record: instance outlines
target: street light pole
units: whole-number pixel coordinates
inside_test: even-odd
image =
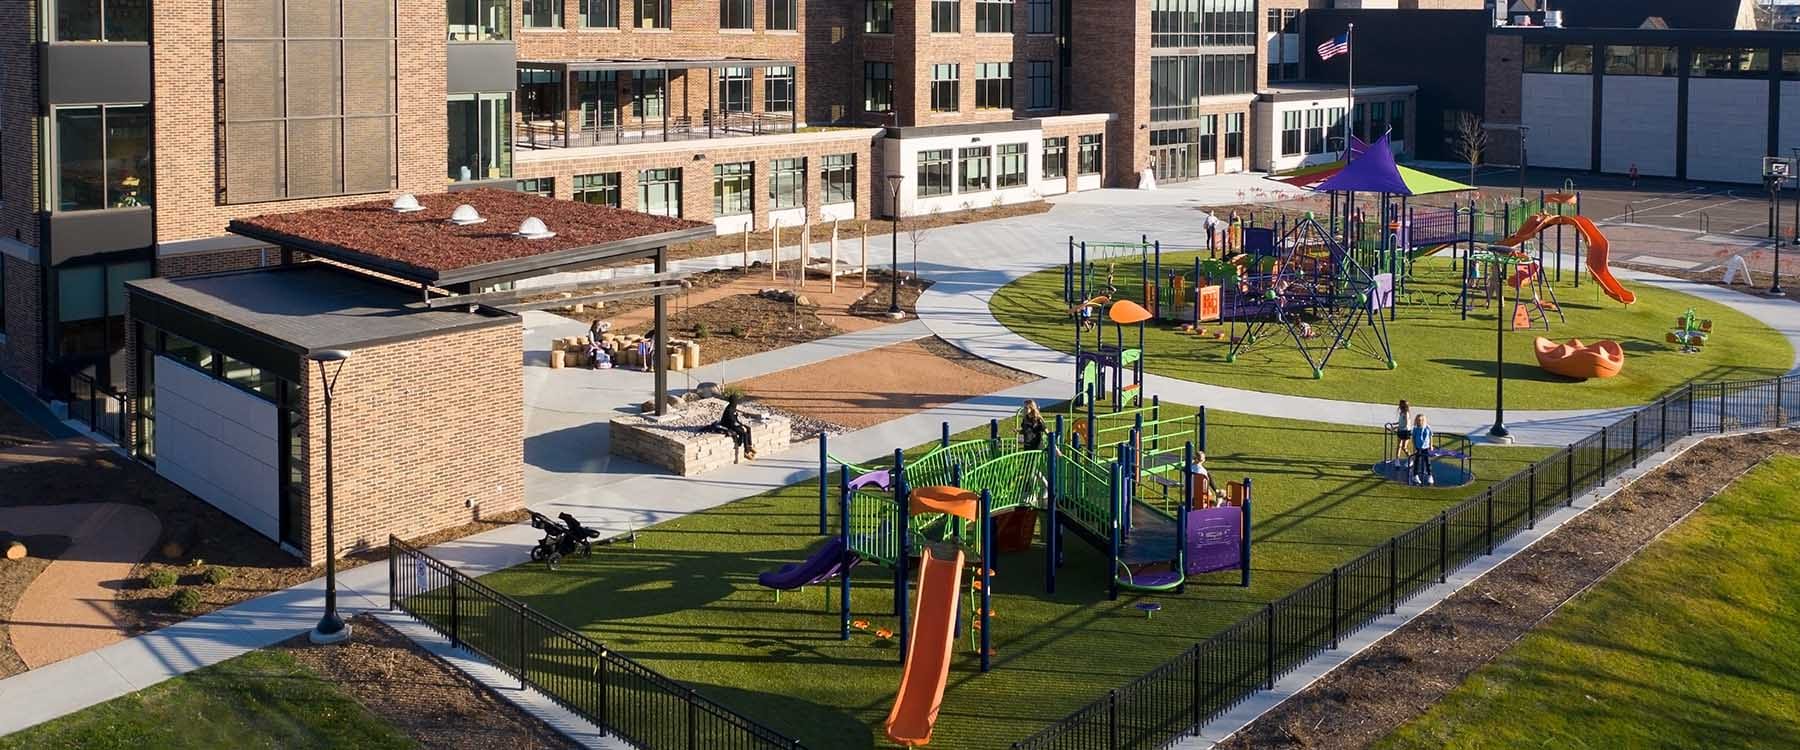
[[[1504,310],[1504,294],[1495,306],[1496,314],[1496,365],[1495,380],[1496,390],[1494,423],[1487,434],[1496,441],[1510,442],[1511,438],[1510,432],[1505,424],[1504,409],[1504,344],[1506,316]],[[1497,265],[1489,267],[1490,272],[1503,272]]]
[[[1519,197],[1524,199],[1526,187],[1526,171],[1528,159],[1528,153],[1526,144],[1529,127],[1521,125],[1518,129],[1520,144],[1519,181]]]
[[[333,401],[335,382],[351,352],[344,350],[322,350],[308,354],[308,359],[317,363],[324,394],[325,434],[325,527],[326,587],[325,610],[319,622],[309,636],[312,643],[319,644],[337,643],[350,638],[350,627],[338,616],[336,603],[334,513],[333,430]]]
[[[905,178],[899,174],[890,174],[886,176],[891,188],[890,212],[891,228],[891,279],[890,302],[888,313],[890,318],[902,318],[903,314],[898,303],[898,283],[899,279],[898,258],[899,193]]]

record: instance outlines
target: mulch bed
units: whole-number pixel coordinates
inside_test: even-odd
[[[414,739],[423,748],[434,750],[510,750],[528,748],[580,748],[577,744],[424,649],[384,623],[368,615],[352,618],[353,638],[341,644],[316,647],[301,635],[279,646],[325,679],[339,686],[370,711]]]
[[[1235,750],[1286,748],[1361,748],[1369,746],[1424,712],[1569,600],[1748,470],[1774,454],[1800,454],[1800,432],[1789,430],[1705,441],[1638,480],[1367,649],[1218,746]]]
[[[822,321],[814,309],[745,293],[669,313],[669,337],[691,339],[700,343],[703,363],[718,362],[837,335],[841,330]],[[624,331],[633,334],[647,334],[653,326],[643,325]]]
[[[849,309],[852,314],[861,316],[886,318],[888,314],[890,294],[892,288],[891,275],[885,271],[878,273],[871,269],[870,276],[871,291],[851,305]],[[906,319],[916,318],[916,304],[921,294],[933,284],[929,281],[921,280],[902,271],[899,289],[899,305]]]

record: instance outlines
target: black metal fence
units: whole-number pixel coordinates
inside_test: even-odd
[[[68,403],[69,417],[85,424],[94,431],[118,443],[123,441],[126,400],[124,396],[113,392],[97,384],[94,379],[84,374],[76,373],[70,375],[70,395]]]
[[[391,536],[389,542],[390,607],[406,612],[459,645],[485,657],[498,668],[622,740],[645,750],[798,750],[800,743],[725,707],[494,590]]]
[[[1162,748],[1188,735],[1307,662],[1435,583],[1439,583],[1544,516],[1688,436],[1795,425],[1800,395],[1800,376],[1758,380],[1689,384],[1595,432],[1286,595],[1158,667],[1012,746],[1018,750],[1109,750]]]

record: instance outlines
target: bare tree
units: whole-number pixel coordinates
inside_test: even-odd
[[[918,277],[918,269],[917,265],[918,249],[935,223],[935,219],[939,212],[938,208],[934,208],[924,216],[916,216],[908,218],[903,225],[904,230],[911,245],[912,251],[912,276],[915,281]]]
[[[1463,111],[1456,114],[1453,126],[1452,141],[1453,151],[1469,165],[1469,184],[1475,184],[1477,167],[1482,161],[1489,144],[1487,130],[1483,121],[1479,116],[1472,112]]]

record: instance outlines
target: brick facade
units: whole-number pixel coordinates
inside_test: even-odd
[[[160,256],[156,262],[156,275],[163,277],[177,277],[238,271],[282,265],[281,249],[272,248],[255,248],[210,252],[195,252]]]
[[[336,535],[340,553],[386,544],[387,536],[413,537],[524,507],[523,330],[516,320],[509,324],[451,332],[431,337],[359,349],[344,366],[333,394]],[[324,394],[314,366],[304,390],[306,399],[309,512],[301,522],[309,531],[308,561],[315,564],[324,560]]]
[[[1523,37],[1516,35],[1489,34],[1486,38],[1485,122],[1488,126],[1505,126],[1490,130],[1484,161],[1495,164],[1519,164],[1519,140],[1517,126],[1522,123]]]
[[[6,13],[15,20],[0,25],[0,96],[0,235],[35,247],[39,242],[38,210],[42,202],[39,192],[38,133],[37,104],[40,100],[38,59],[33,30],[38,28],[41,3],[15,2],[6,5],[14,9]]]
[[[1137,174],[1149,161],[1148,129],[1150,101],[1150,4],[1148,0],[1097,0],[1082,7],[1084,11],[1071,33],[1073,47],[1084,51],[1074,73],[1072,110],[1086,112],[1111,112],[1117,116],[1107,131],[1104,176],[1107,185],[1136,185]]]
[[[807,163],[805,198],[809,220],[819,221],[823,197],[823,183],[819,175],[825,155],[856,154],[856,217],[867,218],[872,214],[871,187],[881,176],[879,130],[865,129],[785,136],[724,139],[701,144],[686,142],[628,147],[609,147],[539,152],[515,164],[515,175],[521,178],[554,177],[555,198],[572,199],[574,175],[619,172],[621,208],[639,210],[639,172],[651,168],[680,168],[682,172],[682,218],[704,222],[714,218],[713,168],[715,164],[749,161],[754,163],[754,208],[756,228],[769,226],[769,189],[771,161],[781,158],[806,157]]]
[[[4,331],[4,342],[0,344],[0,373],[23,384],[29,389],[36,389],[42,377],[42,270],[40,266],[0,252],[0,283],[4,283]]]
[[[220,236],[231,218],[309,209],[369,200],[369,194],[229,205],[220,200],[218,167],[224,150],[216,124],[220,103],[215,78],[216,34],[220,20],[214,3],[162,2],[152,4],[156,183],[156,239],[161,242]],[[446,184],[446,5],[439,0],[401,0],[397,5],[397,192],[441,193]]]

